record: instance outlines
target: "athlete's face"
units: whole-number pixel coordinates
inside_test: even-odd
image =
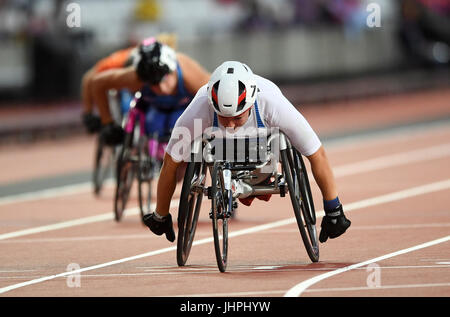
[[[177,76],[176,72],[171,72],[163,77],[160,83],[156,85],[152,85],[151,87],[154,92],[159,95],[170,95],[174,93],[175,93],[177,85]]]
[[[249,117],[251,107],[244,112],[238,116],[232,117],[225,117],[218,115],[218,120],[223,127],[227,128],[231,128],[235,129],[240,127],[244,125],[247,121]]]

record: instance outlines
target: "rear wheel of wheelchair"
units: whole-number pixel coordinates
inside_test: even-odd
[[[152,197],[152,184],[156,171],[156,162],[152,161],[149,155],[148,148],[148,143],[146,138],[141,138],[139,144],[138,166],[137,170],[138,188],[138,196],[141,218],[142,223],[144,216],[150,212],[151,201]]]
[[[300,189],[302,197],[302,201],[304,204],[302,211],[304,210],[304,215],[308,220],[308,224],[316,225],[316,216],[314,204],[307,171],[301,154],[295,149],[294,161],[294,165],[296,168],[296,172],[300,179],[299,183],[300,185]]]
[[[206,166],[203,162],[195,162],[192,155],[191,162],[188,163],[183,182],[178,213],[178,229],[177,252],[177,262],[179,266],[184,266],[189,256],[196,230],[203,196],[203,190],[205,186],[206,176],[207,171]]]
[[[102,189],[105,179],[110,176],[112,168],[114,153],[114,148],[106,146],[103,141],[100,135],[98,138],[97,147],[95,155],[94,169],[93,173],[94,193],[97,195],[99,195]]]
[[[229,193],[224,187],[223,170],[221,164],[217,162],[214,165],[211,177],[212,178],[211,195],[212,206],[211,211],[211,216],[213,228],[213,232],[215,251],[218,267],[221,272],[225,272],[227,264],[228,240],[228,217],[227,213],[228,197]]]
[[[117,163],[117,181],[116,186],[114,208],[115,216],[115,220],[119,222],[122,218],[128,200],[135,174],[135,165],[132,159],[132,142],[133,134],[127,134]]]
[[[281,157],[284,175],[288,185],[289,193],[300,233],[308,255],[312,262],[317,262],[319,259],[319,248],[315,223],[315,216],[311,216],[314,211],[314,205],[310,193],[309,184],[305,184],[305,176],[301,174],[306,174],[306,170],[301,168],[300,162],[301,158],[300,154],[294,149],[281,150]]]

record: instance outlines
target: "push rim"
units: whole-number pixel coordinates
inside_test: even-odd
[[[308,209],[311,203],[304,203],[308,201],[308,195],[303,195],[300,189],[301,179],[297,168],[295,168],[293,155],[293,151],[290,149],[281,151],[282,164],[288,187],[289,193],[300,233],[306,250],[311,261],[316,262],[319,260],[319,249],[317,239],[317,234],[315,226],[310,220],[310,217],[304,216],[311,212]]]

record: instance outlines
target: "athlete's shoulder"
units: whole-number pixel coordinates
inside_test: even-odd
[[[202,86],[198,89],[198,90],[191,102],[186,111],[191,111],[200,112],[204,110],[208,103],[207,88],[207,84],[206,84]]]
[[[183,73],[183,79],[184,77],[186,87],[191,94],[195,94],[198,91],[200,87],[208,82],[210,75],[211,74],[196,61],[190,57],[182,53],[177,52],[177,59],[180,67]]]
[[[196,94],[195,98],[200,98],[206,100],[207,100],[207,88],[208,84],[205,84],[199,88]]]
[[[259,75],[255,75],[255,77],[258,87],[262,91],[280,91],[280,88],[272,81],[266,78]]]
[[[211,125],[212,110],[208,103],[207,90],[207,85],[203,85],[197,92],[193,99],[183,113],[179,119],[177,123],[178,126],[191,127],[196,119],[200,119],[207,126]]]
[[[179,64],[182,69],[187,68],[191,69],[192,68],[200,67],[199,63],[191,57],[185,54],[180,52],[176,52],[176,57]]]
[[[269,105],[283,97],[283,95],[280,89],[275,83],[268,79],[258,75],[255,75],[256,82],[258,90],[258,102],[262,103],[269,104]]]
[[[255,75],[258,91],[258,95],[261,97],[265,97],[281,95],[282,93],[280,89],[275,83],[268,79],[258,75]]]

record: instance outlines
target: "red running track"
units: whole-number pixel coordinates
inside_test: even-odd
[[[341,200],[352,225],[345,235],[320,245],[320,263],[311,263],[302,244],[288,197],[273,197],[269,203],[256,200],[250,208],[240,205],[237,218],[230,222],[229,259],[227,273],[220,273],[216,266],[210,221],[208,217],[209,201],[205,199],[196,236],[197,245],[193,247],[187,265],[181,268],[176,265],[176,246],[164,238],[153,235],[141,224],[135,209],[137,204],[135,191],[129,209],[122,223],[114,223],[112,211],[113,187],[106,188],[100,198],[94,198],[90,188],[80,186],[63,192],[59,189],[49,192],[45,198],[38,195],[32,197],[18,196],[9,200],[0,199],[0,296],[225,296],[273,297],[284,296],[450,296],[450,164],[450,126],[441,124],[352,139],[327,143],[326,147],[338,182]],[[429,118],[449,115],[449,91],[435,91],[331,105],[326,108],[308,108],[303,112],[312,125],[317,121],[318,133],[341,133],[343,127],[318,124],[330,117],[345,120],[346,109],[351,109],[356,124],[346,123],[346,131],[423,119],[425,113],[422,108],[410,105],[412,100],[427,100]],[[88,168],[91,164],[94,140],[88,137],[71,139],[64,142],[47,142],[28,147],[9,146],[1,150],[2,184]],[[35,163],[27,170],[22,170],[14,179],[10,173],[14,165],[32,159]],[[322,205],[317,186],[313,183],[314,196],[319,216]],[[51,156],[64,161],[64,166],[49,161]],[[374,116],[378,104],[385,115]],[[176,216],[177,210],[175,205],[171,212]],[[177,205],[178,191],[173,201]],[[390,102],[396,106],[383,107]],[[79,267],[82,271],[69,271]]]

